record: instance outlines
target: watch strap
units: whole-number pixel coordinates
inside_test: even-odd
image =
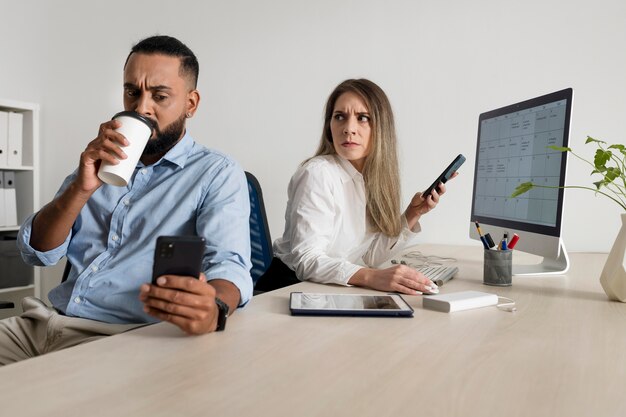
[[[222,331],[225,329],[229,311],[229,306],[223,301],[219,298],[215,296],[215,302],[218,309],[218,315],[216,331]]]

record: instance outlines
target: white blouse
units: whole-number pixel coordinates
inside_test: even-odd
[[[403,228],[399,236],[391,238],[382,233],[369,231],[366,215],[366,197],[364,179],[351,163],[335,155],[325,155],[313,158],[298,169],[291,179],[288,188],[288,202],[285,216],[286,224],[283,236],[275,241],[273,247],[275,255],[294,271],[300,280],[346,285],[351,276],[363,267],[376,267],[389,259],[396,253],[404,249],[421,229],[418,222],[411,231],[403,215]]]

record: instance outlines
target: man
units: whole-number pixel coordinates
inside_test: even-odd
[[[100,125],[98,134],[81,155],[78,169],[67,177],[53,201],[26,220],[19,233],[18,245],[26,262],[35,265],[53,265],[65,255],[72,266],[68,279],[49,292],[52,309],[33,297],[23,299],[23,315],[0,321],[0,364],[5,364],[128,330],[137,326],[162,320],[173,323],[189,334],[201,334],[223,329],[226,316],[251,298],[252,282],[250,275],[249,204],[246,178],[242,169],[227,156],[198,145],[185,130],[185,123],[197,110],[201,95],[196,89],[199,67],[194,53],[177,39],[165,36],[155,36],[143,40],[133,47],[124,66],[124,108],[149,118],[156,126],[127,187],[104,185],[96,175],[102,162],[114,164],[126,157],[121,147],[127,143],[126,138],[114,130],[121,125],[119,121],[108,121]],[[158,235],[199,235],[206,239],[203,273],[199,280],[191,277],[166,275],[158,278],[157,285],[150,285],[155,243]]]

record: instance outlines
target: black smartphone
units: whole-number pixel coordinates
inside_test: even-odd
[[[424,199],[441,183],[446,183],[457,169],[465,162],[466,158],[460,153],[452,162],[423,193]]]
[[[205,239],[198,236],[158,236],[154,256],[152,283],[155,284],[158,277],[164,275],[173,275],[190,276],[199,278],[202,268],[202,261],[205,249]]]

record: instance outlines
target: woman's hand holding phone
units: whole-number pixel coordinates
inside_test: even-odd
[[[419,192],[414,195],[405,212],[405,217],[406,217],[409,229],[413,229],[423,214],[425,214],[436,207],[440,198],[446,191],[446,186],[442,183],[438,188],[432,190],[430,195],[425,195],[421,192]],[[457,175],[455,173],[451,178]]]
[[[449,180],[456,177],[458,174],[457,169],[464,163],[466,159],[462,154],[459,154],[424,192],[419,192],[415,194],[405,212],[405,216],[407,220],[408,226],[411,230],[415,226],[423,214],[427,213],[431,210],[435,208],[439,201],[439,199],[446,191],[445,183]]]

